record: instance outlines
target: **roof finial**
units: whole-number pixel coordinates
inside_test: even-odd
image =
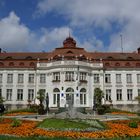
[[[69,30],[69,39],[71,37],[70,32],[70,27]]]

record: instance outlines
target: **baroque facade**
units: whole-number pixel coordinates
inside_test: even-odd
[[[137,109],[138,101],[134,100],[136,96],[140,95],[140,49],[136,52],[129,53],[115,52],[87,52],[84,48],[80,48],[76,46],[76,41],[72,37],[68,37],[63,43],[63,47],[57,48],[53,52],[23,53],[25,52],[20,53],[2,52],[1,50],[0,57],[0,96],[4,97],[5,101],[4,104],[9,108],[19,108],[27,106],[29,99],[32,104],[36,103],[36,99],[37,93],[39,89],[44,89],[44,92],[49,95],[49,107],[52,108],[67,107],[67,102],[70,98],[74,107],[80,107],[93,108],[94,101],[94,89],[99,88],[104,91],[104,95],[103,104],[113,104],[113,106],[123,109]]]

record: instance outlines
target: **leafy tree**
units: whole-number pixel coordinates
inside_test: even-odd
[[[37,99],[38,99],[40,103],[39,102],[38,113],[40,114],[44,114],[45,112],[43,102],[45,99],[45,91],[42,89],[40,89],[37,93]]]
[[[102,98],[104,97],[103,91],[99,88],[95,88],[94,91],[94,97],[95,103],[97,107],[101,106],[102,102]]]
[[[40,105],[43,105],[43,101],[45,100],[45,93],[43,89],[40,89],[37,93],[37,98],[40,102]]]
[[[140,105],[140,95],[134,98],[138,101],[138,102]]]

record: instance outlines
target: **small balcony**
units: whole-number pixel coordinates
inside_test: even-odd
[[[80,83],[87,83],[87,80],[80,80]]]
[[[60,82],[60,80],[52,80],[52,82]]]

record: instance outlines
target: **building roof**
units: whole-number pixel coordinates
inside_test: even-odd
[[[22,68],[26,67],[31,68],[35,68],[38,61],[43,62],[58,61],[63,59],[64,60],[73,60],[86,61],[91,63],[98,62],[103,62],[105,68],[140,68],[140,49],[138,49],[138,52],[127,53],[117,52],[87,52],[84,48],[80,48],[76,46],[76,42],[72,37],[68,37],[63,43],[63,46],[59,48],[56,48],[54,51],[50,52],[1,52],[0,55],[0,68]]]

